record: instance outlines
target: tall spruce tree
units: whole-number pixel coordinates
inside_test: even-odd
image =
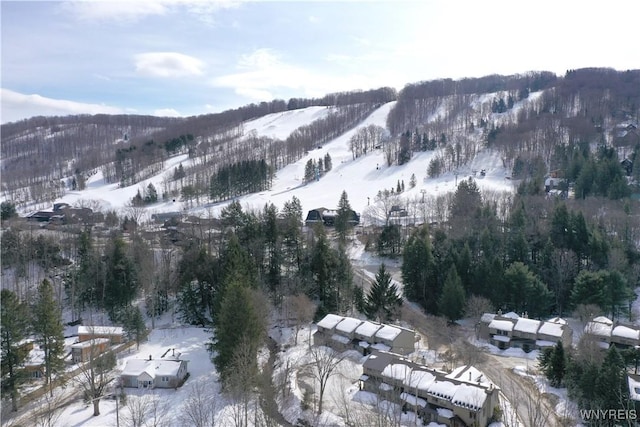
[[[352,211],[348,197],[347,193],[344,189],[339,200],[337,214],[335,220],[335,228],[338,234],[340,241],[344,243],[347,235],[352,226],[351,222],[352,216]]]
[[[45,377],[45,384],[49,385],[50,394],[53,396],[52,380],[55,374],[63,372],[64,368],[64,329],[61,317],[61,311],[54,297],[54,292],[53,287],[49,281],[45,279],[39,286],[35,304],[33,308],[33,321],[32,325],[34,333],[44,353]]]
[[[252,347],[248,350],[252,355],[251,360],[256,361],[257,351],[264,335],[265,325],[265,319],[261,318],[259,309],[256,305],[256,299],[253,291],[247,283],[234,279],[226,286],[219,314],[216,319],[214,336],[207,345],[208,350],[215,353],[213,360],[220,374],[224,385],[232,373],[234,355],[238,352],[241,342]]]
[[[129,305],[136,295],[138,284],[137,269],[132,259],[127,252],[127,246],[122,238],[116,237],[112,241],[107,249],[105,271],[104,308],[108,310],[109,315],[112,320],[119,320],[120,312]]]
[[[382,263],[379,268],[374,281],[371,286],[365,300],[364,309],[367,318],[383,322],[391,321],[398,309],[402,304],[402,300],[397,286],[392,283],[391,274],[387,271],[384,263]]]
[[[455,266],[453,264],[447,273],[442,292],[438,301],[438,307],[440,312],[447,317],[450,321],[454,321],[462,317],[465,303],[465,292]]]
[[[12,411],[17,411],[18,407],[18,387],[27,379],[21,367],[29,352],[20,344],[29,334],[30,330],[29,315],[27,306],[20,301],[14,292],[2,288],[0,310],[1,314],[0,323],[0,335],[1,351],[0,356],[2,379],[2,391],[10,395]]]
[[[404,285],[404,292],[407,299],[417,302],[431,313],[437,313],[437,301],[435,295],[438,295],[437,282],[433,279],[434,269],[429,232],[427,226],[423,226],[413,232],[405,245],[403,253],[403,263],[401,268]]]

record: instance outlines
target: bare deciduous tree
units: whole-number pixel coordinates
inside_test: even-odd
[[[80,374],[74,378],[74,382],[80,385],[84,392],[85,398],[93,404],[93,416],[100,416],[99,404],[109,383],[113,381],[114,377],[111,371],[115,364],[115,355],[110,351],[100,354],[100,344],[95,340],[86,341],[90,347],[89,354],[89,359],[85,362],[80,362],[79,365]]]
[[[214,395],[212,390],[204,382],[197,382],[190,385],[189,393],[184,405],[181,417],[181,421],[183,425],[189,425],[195,427],[214,427],[217,413],[217,400]]]
[[[311,375],[319,384],[319,393],[318,414],[322,413],[323,399],[329,379],[336,373],[336,369],[340,363],[344,360],[345,356],[338,354],[333,350],[327,347],[321,346],[312,346],[309,351],[309,355],[310,360],[307,365]]]

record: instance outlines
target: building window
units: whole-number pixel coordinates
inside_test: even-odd
[[[169,381],[169,377],[167,376],[163,376],[161,379],[162,382],[167,382]]]

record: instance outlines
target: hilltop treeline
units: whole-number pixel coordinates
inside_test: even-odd
[[[335,93],[319,98],[296,98],[251,104],[219,113],[183,118],[164,118],[134,115],[82,115],[59,117],[37,117],[1,126],[3,190],[17,205],[31,200],[41,202],[54,199],[63,194],[68,183],[60,180],[65,177],[75,177],[77,182],[83,182],[95,171],[102,169],[107,182],[119,182],[125,185],[130,185],[162,169],[164,160],[170,155],[185,152],[199,160],[192,170],[185,170],[186,178],[195,182],[208,182],[210,176],[203,176],[204,165],[215,170],[218,163],[234,163],[266,154],[271,167],[277,169],[297,159],[311,148],[332,138],[351,127],[376,105],[396,99],[396,92],[391,88]],[[286,141],[273,141],[249,136],[245,145],[238,140],[243,137],[242,122],[268,114],[306,107],[313,105],[337,107],[327,118],[299,129]],[[183,136],[190,136],[187,142],[181,140]]]

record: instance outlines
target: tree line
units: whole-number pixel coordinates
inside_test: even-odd
[[[612,233],[597,215],[589,217],[583,213],[584,206],[559,200],[550,200],[540,195],[518,194],[510,204],[507,216],[500,218],[496,203],[482,197],[476,183],[471,178],[462,181],[451,199],[447,221],[433,226],[421,226],[412,233],[404,245],[402,270],[406,297],[421,304],[428,313],[445,315],[453,320],[461,317],[465,299],[474,296],[484,297],[503,311],[514,311],[538,318],[553,314],[562,315],[582,304],[594,304],[600,311],[616,318],[626,313],[634,296],[632,289],[638,282],[638,251],[634,242],[637,226],[629,210],[620,209],[620,215],[610,212],[620,232]]]

